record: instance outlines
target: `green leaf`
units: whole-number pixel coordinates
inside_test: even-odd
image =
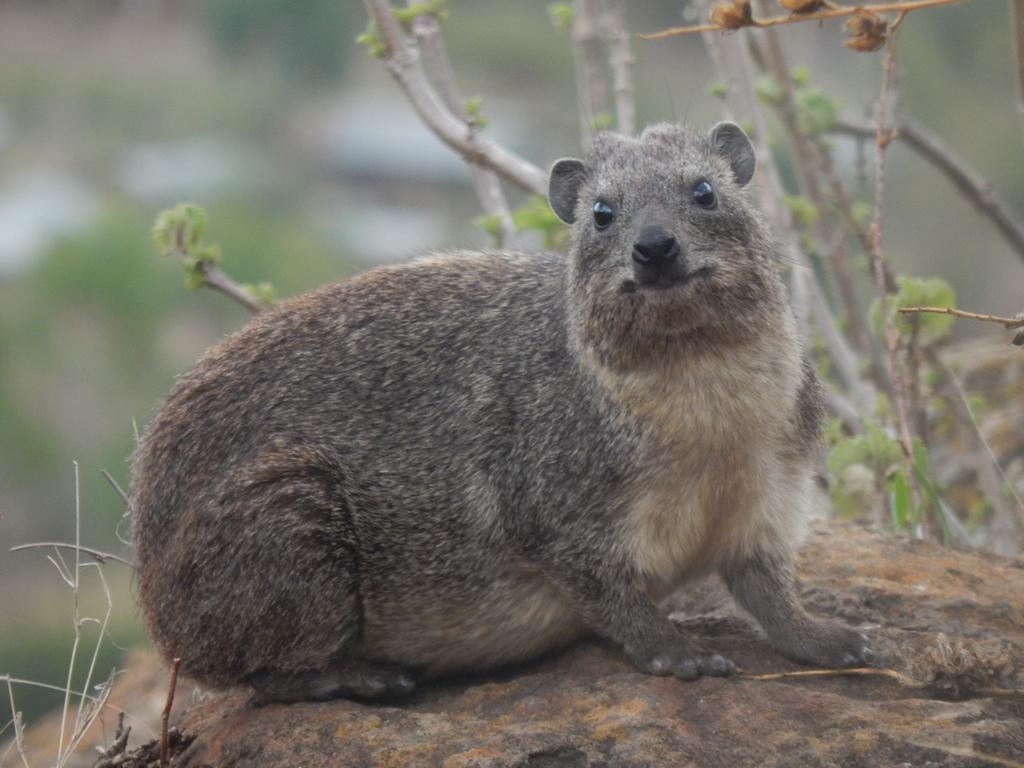
[[[831,498],[837,512],[844,517],[853,518],[859,517],[863,510],[871,506],[875,494],[876,478],[870,468],[863,464],[851,464],[833,483],[831,487]]]
[[[727,93],[727,88],[725,84],[721,82],[713,82],[708,87],[708,95],[720,99],[724,99]]]
[[[201,266],[201,261],[194,257],[190,256],[184,260],[184,284],[187,290],[193,291],[203,286],[205,282],[205,278]]]
[[[855,201],[852,206],[852,216],[855,222],[862,226],[867,226],[872,218],[874,209],[872,204],[862,201]]]
[[[568,32],[572,27],[574,20],[574,11],[571,3],[567,2],[552,2],[546,8],[546,12],[551,23],[555,29],[561,32]]]
[[[513,213],[513,223],[517,231],[533,230],[541,232],[544,238],[544,245],[547,249],[558,247],[564,239],[568,231],[564,223],[559,220],[551,210],[546,199],[540,196],[531,196],[524,205],[516,209]]]
[[[609,130],[614,127],[614,116],[608,112],[599,112],[593,115],[592,126],[595,131]]]
[[[193,250],[196,259],[206,264],[215,265],[219,263],[222,259],[222,250],[218,244],[212,244],[208,245],[201,245]]]
[[[797,93],[795,101],[797,130],[806,135],[816,135],[828,132],[834,127],[839,105],[837,101],[816,88],[806,88]]]
[[[810,73],[807,67],[800,66],[791,70],[790,75],[791,79],[798,88],[806,86],[810,80]]]
[[[914,322],[918,325],[921,344],[929,344],[946,336],[954,320],[953,316],[933,313],[906,315],[898,313],[895,309],[902,307],[930,306],[944,308],[955,306],[955,292],[947,281],[937,277],[925,278],[913,278],[903,275],[896,276],[897,292],[886,298],[886,307],[894,327],[902,336],[910,336]],[[883,318],[877,298],[869,310],[869,320],[873,331],[877,336],[882,337]]]
[[[465,100],[464,107],[466,114],[469,118],[478,128],[485,128],[488,122],[481,112],[482,97],[473,97]]]
[[[833,417],[826,421],[824,429],[824,434],[826,442],[829,446],[834,446],[839,442],[847,438],[844,422],[839,417]]]
[[[869,461],[870,455],[867,443],[863,436],[850,436],[836,442],[829,454],[827,462],[829,473],[835,478],[839,478],[845,469],[854,464],[865,464]]]
[[[375,22],[371,19],[365,31],[356,37],[356,42],[367,47],[369,55],[374,58],[382,58],[388,54],[388,46],[379,36],[377,27]]]
[[[167,255],[175,251],[187,253],[198,244],[205,229],[206,221],[206,212],[199,206],[192,203],[182,203],[157,214],[152,230],[152,237],[155,248],[162,255]]]
[[[933,476],[926,447],[919,437],[914,437],[912,443],[913,469],[919,485],[927,498],[927,502],[931,503],[935,509],[943,529],[944,542],[948,543],[953,537],[946,517],[947,511],[932,480]],[[922,507],[921,513],[923,516],[926,499],[922,498],[921,503]]]
[[[768,75],[762,75],[755,81],[754,88],[755,94],[759,100],[763,103],[771,105],[776,105],[782,103],[785,97],[785,91],[782,85],[772,77]]]
[[[820,213],[816,206],[806,197],[799,195],[783,195],[783,201],[792,214],[795,224],[800,228],[807,228],[816,224],[820,217]]]
[[[887,487],[890,494],[890,503],[893,528],[897,530],[905,530],[910,520],[911,510],[911,497],[908,479],[905,470],[897,467],[890,475],[887,482]]]
[[[447,18],[447,11],[445,7],[446,0],[425,0],[427,1],[417,3],[404,7],[398,7],[392,8],[392,14],[399,21],[404,24],[409,24],[415,20],[418,16],[426,14],[432,15],[440,21]]]
[[[899,442],[874,422],[865,421],[865,436],[870,462],[877,473],[881,476],[885,476],[893,465],[901,461],[903,455]]]
[[[486,233],[492,237],[496,242],[500,242],[502,234],[501,231],[501,217],[496,214],[477,217],[475,220],[475,224]]]
[[[270,282],[263,281],[257,284],[245,283],[242,287],[250,296],[258,302],[267,306],[271,306],[277,302],[277,292],[275,286]]]

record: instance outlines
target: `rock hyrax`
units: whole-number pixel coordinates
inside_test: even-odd
[[[743,189],[755,173],[752,146],[740,127],[725,121],[706,135],[676,125],[654,125],[637,138],[602,133],[584,160],[562,159],[551,170],[549,197],[554,213],[573,226],[570,253],[442,252],[300,295],[261,315],[208,352],[176,385],[155,416],[133,458],[133,501],[139,599],[150,632],[163,653],[183,659],[183,671],[207,685],[251,684],[266,701],[404,693],[419,679],[524,660],[591,632],[611,638],[642,671],[686,679],[732,672],[731,661],[697,647],[658,610],[657,601],[690,579],[717,572],[781,653],[798,661],[838,666],[864,662],[871,654],[857,630],[812,619],[794,599],[793,557],[801,539],[822,413],[820,385],[801,348],[792,312],[777,270],[778,252]]]

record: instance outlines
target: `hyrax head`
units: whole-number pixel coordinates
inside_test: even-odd
[[[554,213],[572,226],[571,302],[575,303],[577,328],[586,343],[605,348],[619,344],[664,347],[657,339],[697,333],[717,338],[739,332],[777,299],[777,281],[769,256],[771,248],[743,189],[754,175],[755,161],[752,144],[738,125],[722,121],[705,136],[683,126],[661,124],[650,127],[637,139],[609,133],[599,134],[585,160],[563,159],[555,163],[550,174],[549,199]]]

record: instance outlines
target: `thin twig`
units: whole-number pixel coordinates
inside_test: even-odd
[[[929,444],[928,419],[922,392],[920,373],[922,358],[921,331],[920,317],[916,315],[910,315],[910,332],[907,344],[907,386],[909,394],[909,413],[912,425],[916,434],[927,448]]]
[[[240,304],[254,314],[258,313],[268,308],[267,305],[253,297],[243,286],[232,279],[219,268],[206,262],[200,262],[196,268],[202,276],[203,282],[206,286],[227,296]]]
[[[1024,259],[1024,223],[1013,214],[1011,208],[987,180],[983,178],[963,158],[958,156],[935,134],[923,124],[906,115],[899,118],[894,127],[896,138],[933,166],[950,181],[954,189],[994,225],[1019,258]],[[832,130],[837,133],[864,138],[875,136],[873,127],[838,119]]]
[[[490,139],[471,129],[459,116],[452,114],[431,84],[424,70],[419,51],[415,45],[410,44],[393,15],[388,0],[364,0],[365,5],[386,46],[383,61],[386,68],[406,94],[413,107],[427,126],[446,144],[459,153],[468,161],[493,170],[517,187],[534,194],[545,196],[547,191],[547,175],[537,167]]]
[[[97,563],[86,563],[82,567],[95,566],[106,600],[106,610],[103,618],[99,623],[98,635],[82,686],[76,716],[76,727],[71,738],[67,752],[69,756],[73,753],[89,728],[101,712],[103,704],[109,696],[116,669],[112,671],[95,702],[87,693],[92,683],[103,639],[106,634],[113,608],[112,596],[101,566]]]
[[[907,467],[907,478],[914,506],[919,508],[921,491],[913,465],[913,447],[907,401],[907,391],[898,354],[900,340],[887,307],[887,299],[890,291],[885,278],[886,270],[881,245],[885,176],[885,151],[892,139],[892,134],[887,129],[887,110],[895,63],[896,32],[906,14],[901,14],[892,26],[885,48],[881,86],[875,112],[875,181],[873,213],[869,230],[869,254],[873,267],[877,292],[882,309],[883,327],[883,336],[887,350],[892,396],[897,414],[898,442],[902,449]]]
[[[818,181],[818,172],[824,172],[831,167],[830,159],[815,137],[803,134],[798,125],[795,88],[791,78],[783,49],[776,30],[768,29],[761,34],[748,36],[763,70],[779,84],[782,90],[780,99],[772,102],[785,130],[790,148],[790,154],[802,192],[821,214],[827,209]],[[854,279],[843,253],[839,248],[829,251],[826,266],[842,302],[850,337],[858,349],[863,351],[872,345],[872,337],[868,331]],[[825,229],[825,219],[822,215],[811,227],[815,238],[823,244],[829,239]]]
[[[172,662],[169,687],[164,707],[162,712],[161,720],[160,755],[159,762],[160,768],[166,768],[167,763],[168,745],[168,726],[170,714],[172,709],[178,674],[181,664],[181,658],[174,658]]]
[[[88,555],[96,560],[96,562],[103,564],[108,560],[118,562],[130,567],[134,567],[134,563],[120,556],[71,543],[57,542],[33,542],[11,547],[9,551],[13,552],[34,549],[56,548],[73,550],[77,548],[82,553]]]
[[[915,2],[870,4],[848,7],[841,7],[809,14],[797,14],[753,20],[748,26],[761,28],[808,21],[815,21],[857,15],[867,13],[887,13],[891,12],[903,14],[914,10],[957,3],[964,0],[916,0]],[[721,31],[730,31],[727,27],[717,24],[700,25],[672,28],[652,33],[638,35],[644,40],[658,40],[688,34]]]
[[[435,15],[428,13],[418,13],[411,24],[411,30],[422,54],[425,71],[449,110],[454,114],[462,116],[470,130],[475,127],[465,113],[465,107],[455,79],[455,75],[440,30],[440,24]],[[492,170],[470,163],[469,167],[474,187],[485,214],[497,218],[501,235],[500,244],[505,247],[514,246],[516,232],[511,212],[497,174]],[[408,6],[414,6],[418,0],[408,0]]]
[[[604,62],[604,41],[601,31],[601,23],[597,6],[598,0],[574,0],[571,34],[576,75],[577,97],[579,102],[581,145],[587,147],[595,130],[598,115],[606,115],[608,111],[608,86]]]
[[[912,454],[912,444],[907,413],[904,383],[897,353],[899,339],[888,312],[884,311],[887,297],[890,291],[885,279],[885,260],[881,248],[882,220],[884,205],[885,173],[885,152],[891,140],[891,134],[887,129],[886,115],[895,62],[895,48],[896,36],[892,34],[886,44],[881,85],[875,111],[875,179],[873,212],[868,232],[868,254],[872,262],[876,285],[883,312],[884,337],[888,351],[888,358],[893,395],[897,409],[900,432],[900,442],[905,455],[909,458]]]
[[[124,713],[119,714],[113,742],[107,748],[97,747],[96,749],[100,759],[96,766],[115,764],[110,759],[125,753],[127,749],[127,745],[131,731],[131,726],[125,727],[124,720]]]
[[[79,464],[73,461],[75,485],[75,567],[72,575],[69,571],[65,580],[69,582],[72,590],[73,606],[73,622],[74,636],[67,674],[65,696],[61,714],[57,757],[59,764],[64,758],[65,733],[66,721],[70,705],[72,680],[77,658],[77,653],[81,638],[81,626],[79,610],[80,551],[80,489]]]
[[[952,315],[958,317],[1001,324],[1008,330],[1019,328],[1024,328],[1024,312],[1012,318],[976,313],[953,308],[931,307],[902,307],[897,309],[902,314],[917,313],[931,313]]]

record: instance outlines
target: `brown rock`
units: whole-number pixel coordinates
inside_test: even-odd
[[[821,521],[812,533],[803,561],[804,599],[811,611],[860,625],[872,635],[882,663],[904,678],[827,676],[758,680],[747,677],[682,682],[638,674],[616,650],[594,640],[532,665],[476,678],[424,686],[409,701],[370,705],[346,701],[251,708],[247,691],[209,696],[173,722],[196,740],[173,764],[176,768],[208,766],[443,766],[447,768],[514,766],[730,766],[1024,766],[1024,694],[1004,690],[1024,687],[1024,562],[883,536],[844,522]],[[747,676],[801,669],[771,652],[759,632],[735,615],[716,587],[707,585],[675,598],[672,608],[688,610],[682,621],[700,640],[730,654]]]
[[[180,766],[445,766],[762,766],[1003,765],[1024,764],[1024,696],[996,696],[978,688],[1020,687],[1024,658],[1024,564],[874,535],[852,525],[830,522],[816,529],[804,556],[805,601],[813,611],[873,628],[884,663],[933,688],[914,688],[886,678],[813,677],[775,681],[705,679],[689,684],[637,674],[617,651],[594,641],[529,667],[467,681],[425,687],[410,701],[393,705],[364,705],[351,702],[247,708],[247,693],[237,692],[192,710],[181,726],[198,737]],[[728,652],[750,674],[799,669],[771,652],[756,631],[726,610],[685,621],[704,641]],[[696,608],[715,609],[714,590],[703,589],[690,602]],[[960,701],[938,700],[939,695],[972,696]],[[939,633],[956,640],[941,642]]]

